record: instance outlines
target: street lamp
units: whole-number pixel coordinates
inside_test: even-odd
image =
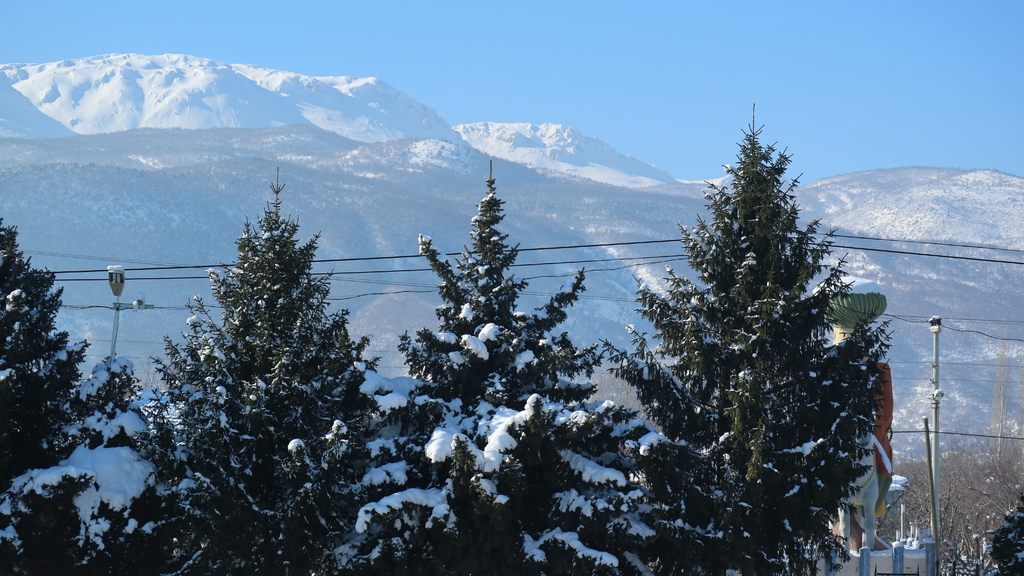
[[[146,309],[154,309],[153,305],[145,303],[145,298],[140,294],[138,298],[134,301],[129,303],[124,303],[119,300],[123,292],[125,281],[125,276],[123,267],[115,265],[107,267],[108,275],[108,282],[112,292],[116,299],[113,305],[115,313],[111,343],[111,350],[109,358],[110,363],[114,361],[116,349],[116,344],[119,326],[119,315],[121,310],[130,308],[135,310]]]
[[[934,510],[933,519],[933,537],[938,545],[940,538],[941,519],[939,514],[940,470],[939,457],[941,453],[939,445],[939,412],[941,399],[945,396],[943,392],[939,387],[939,335],[941,331],[941,317],[933,316],[929,321],[931,331],[933,335],[933,347],[932,376],[931,380],[933,387],[932,397],[933,421],[932,441],[931,445],[932,475],[935,489],[932,495],[932,505]]]

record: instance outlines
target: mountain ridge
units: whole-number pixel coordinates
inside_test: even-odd
[[[703,183],[679,183],[633,189],[578,179],[555,178],[515,163],[441,141],[413,140],[361,143],[312,126],[291,125],[259,129],[167,130],[148,129],[68,138],[0,138],[0,214],[22,232],[22,246],[52,270],[83,270],[82,260],[56,254],[108,255],[91,261],[97,270],[126,261],[208,265],[231,260],[233,242],[243,221],[258,213],[269,197],[267,183],[280,166],[286,210],[298,217],[307,234],[320,233],[323,259],[415,255],[417,234],[429,234],[443,251],[460,250],[492,161],[500,195],[507,203],[506,231],[526,247],[600,245],[542,258],[546,252],[525,252],[528,263],[590,261],[594,263],[548,265],[523,276],[557,276],[580,266],[591,270],[586,303],[571,320],[585,339],[608,338],[625,345],[623,325],[638,323],[632,312],[636,279],[654,285],[665,274],[659,261],[685,271],[678,245],[614,244],[678,238],[679,225],[692,226],[704,211]],[[909,168],[869,171],[830,178],[798,187],[795,193],[805,219],[822,219],[821,230],[898,240],[930,240],[1002,246],[1017,241],[1016,211],[1005,209],[1003,199],[1024,194],[1024,179],[992,171]],[[969,257],[992,258],[988,250],[843,239],[837,244],[930,254],[934,257],[836,248],[835,257],[846,257],[848,273],[873,279],[886,289],[892,314],[902,317],[1015,318],[1022,291],[1017,267],[942,258],[943,251]],[[353,310],[353,322],[378,336],[382,352],[390,349],[387,338],[432,324],[431,279],[410,273],[349,274],[352,268],[338,268],[339,301]],[[176,308],[204,288],[202,280],[150,282],[128,265],[129,285],[153,292],[151,301]],[[65,283],[68,305],[96,305],[110,299],[99,275],[96,283]],[[895,356],[927,358],[930,342],[927,334],[903,338],[914,326],[899,320]],[[103,341],[109,321],[106,314],[81,312],[67,326],[91,340]],[[981,340],[954,350],[961,359],[991,357],[995,349]],[[871,227],[876,206],[900,206],[901,214],[886,228]],[[148,328],[150,341],[157,342],[174,322],[163,313],[165,319]],[[938,199],[930,203],[899,203],[913,190]],[[947,188],[975,201],[941,204]],[[926,234],[916,227],[930,218],[939,235]],[[142,313],[123,319],[125,327],[144,320]],[[399,270],[407,265],[399,259],[387,267]],[[159,354],[159,344],[138,356]],[[387,295],[409,289],[422,292]],[[372,289],[371,279],[385,287]]]
[[[467,145],[483,152],[569,178],[584,178],[615,185],[641,187],[673,182],[673,178],[665,171],[615,151],[606,142],[580,134],[574,129],[553,124],[540,125],[483,123],[452,127],[439,113],[376,77],[308,76],[246,64],[230,64],[206,58],[176,54],[149,56],[137,54],[111,54],[42,64],[0,64],[0,78],[5,78],[11,89],[0,90],[0,137],[40,137],[107,133],[144,128],[212,129],[217,128],[257,128],[308,123],[358,142],[380,142],[407,139],[429,139]],[[502,136],[511,130],[559,133],[561,138],[538,139],[511,149]],[[17,100],[15,93],[21,94],[31,106]],[[580,145],[594,151],[585,154]],[[55,120],[64,130],[45,119]]]
[[[110,54],[101,56],[43,64],[0,66],[0,73],[38,109],[78,134],[93,134],[139,128],[185,128],[190,129],[236,127],[255,128],[308,122],[355,140],[367,142],[406,138],[437,138],[451,135],[447,123],[435,112],[377,78],[313,77],[246,65],[237,65],[186,55],[145,56],[137,54]]]
[[[517,272],[532,283],[523,307],[558,289],[578,267],[588,270],[587,292],[565,326],[582,343],[606,339],[619,346],[629,346],[625,324],[641,324],[634,311],[637,282],[657,287],[668,265],[685,274],[686,262],[678,243],[665,243],[704,214],[704,182],[661,181],[641,186],[627,179],[649,177],[629,159],[562,125],[478,123],[462,129],[480,140],[475,148],[446,123],[425,137],[351,137],[315,125],[285,98],[259,84],[290,94],[319,91],[336,99],[387,96],[375,83],[339,79],[356,97],[320,80],[308,84],[282,71],[229,73],[235,82],[304,118],[302,122],[250,128],[147,128],[76,135],[31,104],[13,85],[32,78],[14,65],[0,66],[0,130],[21,130],[17,138],[0,131],[0,213],[5,225],[18,225],[21,246],[37,264],[58,272],[58,285],[65,289],[60,324],[73,338],[93,341],[90,362],[109,351],[111,299],[103,270],[110,264],[127,264],[128,298],[141,290],[158,309],[122,315],[120,351],[134,359],[145,377],[149,357],[161,355],[163,337],[183,330],[184,304],[192,294],[209,294],[202,269],[168,280],[169,272],[141,272],[132,262],[212,266],[232,260],[235,240],[245,220],[257,216],[270,198],[268,184],[280,167],[285,211],[299,219],[305,237],[319,233],[320,258],[340,260],[317,271],[332,275],[332,302],[351,310],[352,333],[371,335],[385,374],[404,370],[395,348],[399,334],[435,325],[436,279],[403,257],[416,254],[418,234],[430,235],[443,253],[461,250],[492,164],[507,215],[503,230],[524,247]],[[847,273],[875,280],[886,292],[894,337],[891,355],[897,377],[897,425],[913,430],[929,407],[931,338],[926,319],[940,315],[949,321],[943,333],[944,414],[965,431],[984,432],[990,392],[975,382],[994,380],[999,346],[1014,346],[1002,331],[1024,323],[1018,307],[1024,292],[1020,266],[1006,264],[1014,255],[963,245],[982,244],[1014,250],[1024,246],[1019,227],[1024,201],[1024,178],[996,171],[911,167],[864,171],[821,179],[794,190],[803,218],[857,238],[837,240],[833,258],[845,258]],[[600,180],[579,172],[595,159],[620,173]],[[1011,363],[1024,366],[1024,352],[1008,348]],[[43,82],[31,91],[41,102],[51,85]],[[375,109],[362,99],[356,109],[369,115]],[[52,70],[73,68],[76,62],[52,63]],[[83,79],[80,101],[94,84]],[[398,127],[370,127],[384,135]],[[357,132],[364,126],[351,123],[344,129]]]

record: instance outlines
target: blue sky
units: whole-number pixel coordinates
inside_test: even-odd
[[[792,175],[804,174],[802,181],[867,169],[917,165],[963,168],[993,168],[1024,177],[1024,1],[815,2],[565,1],[470,2],[322,1],[54,1],[36,4],[21,0],[4,6],[5,31],[0,42],[0,63],[39,63],[111,53],[181,53],[314,75],[377,76],[438,111],[452,124],[486,121],[565,124],[608,142],[619,151],[664,168],[677,178],[697,180],[721,176],[721,165],[732,162],[755,103],[757,123],[765,126],[764,137],[793,154]]]

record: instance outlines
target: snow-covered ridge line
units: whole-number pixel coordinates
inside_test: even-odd
[[[184,55],[113,54],[44,64],[9,64],[0,66],[0,77],[31,102],[35,108],[77,134],[107,133],[140,128],[178,128],[195,129],[233,127],[252,128],[309,123],[361,142],[414,138],[455,139],[447,123],[438,113],[379,79],[342,76],[314,77],[248,65],[223,63],[215,60]],[[7,105],[0,109],[8,124],[26,124],[12,121]],[[0,93],[0,104],[5,104],[13,95]]]
[[[559,124],[506,124],[487,122],[452,127],[439,113],[376,77],[309,76],[247,64],[233,64],[187,55],[112,54],[41,64],[0,64],[0,137],[51,137],[111,133],[143,128],[170,129],[260,128],[307,123],[359,142],[372,143],[407,139],[465,144],[488,155],[528,166],[542,173],[633,188],[676,183],[669,173],[613,149],[608,143]]]
[[[607,142],[585,135],[573,128],[551,123],[540,124],[480,122],[453,127],[464,140],[479,151],[495,157],[530,166],[542,171],[589,179],[624,187],[639,188],[676,182],[669,173],[630,156],[621,154],[613,149]]]

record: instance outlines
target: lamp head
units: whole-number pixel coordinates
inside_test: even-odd
[[[114,296],[119,298],[123,292],[125,281],[125,276],[123,268],[120,266],[108,266],[108,282]]]

